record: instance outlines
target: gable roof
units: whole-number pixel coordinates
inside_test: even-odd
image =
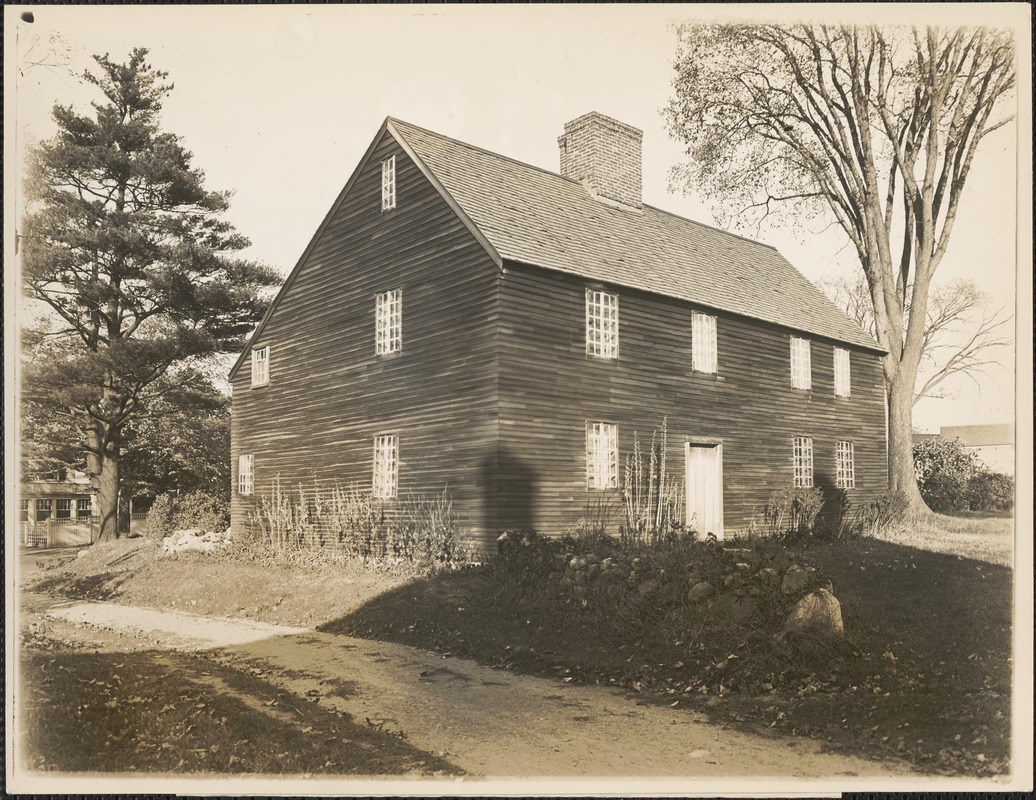
[[[228,374],[231,380],[247,358],[250,347],[267,323],[384,135],[392,135],[500,267],[505,259],[688,301],[709,309],[737,314],[843,342],[881,353],[886,352],[784,258],[774,248],[646,205],[639,211],[622,210],[594,200],[578,182],[459,141],[388,116]]]
[[[619,209],[594,200],[578,182],[389,117],[388,128],[435,183],[439,184],[502,258],[565,272],[594,280],[669,296],[718,311],[730,312],[884,353],[872,338],[848,318],[774,248],[646,205],[640,212]]]

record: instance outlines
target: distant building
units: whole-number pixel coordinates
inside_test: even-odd
[[[20,500],[20,524],[21,544],[29,547],[69,546],[90,544],[96,536],[98,528],[89,478],[79,471],[67,475],[63,474],[55,475],[53,480],[38,480],[24,482],[21,487]]]
[[[940,434],[943,438],[950,439],[958,438],[965,447],[976,455],[989,469],[1010,475],[1014,475],[1015,450],[1014,445],[1014,424],[1006,424],[986,424],[943,426],[940,430]]]
[[[958,439],[965,448],[973,453],[985,466],[994,471],[1014,476],[1014,425],[1008,424],[987,424],[943,426],[938,434],[930,433],[914,433],[913,438],[914,445],[936,438],[941,438],[949,440]]]

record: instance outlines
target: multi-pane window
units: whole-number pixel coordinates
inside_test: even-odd
[[[618,488],[617,474],[617,425],[599,422],[587,422],[586,431],[587,489]]]
[[[76,513],[77,517],[87,517],[91,516],[91,500],[88,498],[79,498],[76,502]]]
[[[791,372],[793,388],[802,389],[811,389],[811,363],[810,344],[809,340],[792,336],[791,341]]]
[[[36,521],[41,521],[49,519],[51,515],[53,506],[53,501],[50,499],[37,499],[35,504],[36,512]]]
[[[716,317],[692,311],[692,365],[694,370],[709,373],[717,373],[717,356]]]
[[[382,162],[382,210],[388,210],[396,207],[396,182],[395,157],[394,155]]]
[[[238,493],[241,495],[251,495],[253,491],[253,478],[254,456],[251,454],[243,454],[239,456],[238,471]]]
[[[836,395],[848,397],[851,393],[851,383],[850,354],[847,349],[834,347],[834,386]]]
[[[586,294],[586,338],[587,354],[599,358],[613,359],[618,357],[618,295],[605,292],[587,289]]]
[[[796,488],[813,488],[813,439],[808,437],[795,437],[794,442],[794,484]]]
[[[269,381],[269,347],[252,349],[251,376],[251,384],[253,387],[267,385]]]
[[[401,289],[396,289],[376,295],[376,354],[381,355],[401,351]]]
[[[849,441],[838,441],[836,445],[836,488],[849,489],[855,488],[854,451],[854,443]]]
[[[394,435],[383,435],[375,437],[372,493],[375,498],[394,498],[397,494],[398,470],[398,437]]]
[[[71,517],[72,499],[56,499],[56,518],[60,518],[63,519]]]

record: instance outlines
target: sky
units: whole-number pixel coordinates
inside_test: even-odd
[[[593,109],[644,130],[644,202],[710,224],[713,212],[703,197],[670,193],[668,173],[684,156],[682,146],[668,138],[661,111],[670,100],[677,38],[670,24],[690,18],[785,14],[797,7],[689,5],[393,6],[30,6],[5,8],[5,94],[15,113],[17,145],[48,138],[56,131],[49,115],[55,102],[86,111],[97,90],[77,78],[99,52],[123,61],[133,47],[148,47],[152,65],[168,72],[175,87],[163,106],[162,127],[182,137],[211,188],[234,190],[230,219],[253,243],[245,255],[289,273],[385,118],[390,115],[536,166],[558,171],[557,139],[565,123]],[[961,278],[977,281],[995,308],[1016,307],[1016,284],[1019,248],[1017,194],[1030,188],[1018,179],[1018,125],[1010,125],[989,137],[977,160],[939,281]],[[1005,348],[988,376],[953,382],[954,398],[922,401],[915,408],[915,426],[929,432],[950,424],[1011,421],[1015,413],[1013,348]],[[811,280],[836,277],[857,268],[841,234],[817,219],[792,228],[766,229],[750,234],[776,247]],[[66,68],[31,64],[55,40],[72,56]],[[881,18],[908,20],[911,7],[881,6]],[[874,22],[875,6],[840,10]],[[983,20],[1007,10],[1001,6],[984,6]],[[834,13],[830,8],[799,7],[799,13]],[[31,25],[17,18],[27,8],[35,15]],[[1028,310],[1032,299],[1023,286],[1021,308]],[[969,8],[955,3],[947,14]],[[1014,16],[1027,26],[1027,12]]]

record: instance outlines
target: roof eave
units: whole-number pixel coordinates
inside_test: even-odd
[[[406,139],[404,134],[395,126],[393,118],[389,117],[385,122],[388,130],[426,178],[443,198],[472,235],[483,247],[499,269],[503,267],[503,260],[499,252],[427,165]]]

